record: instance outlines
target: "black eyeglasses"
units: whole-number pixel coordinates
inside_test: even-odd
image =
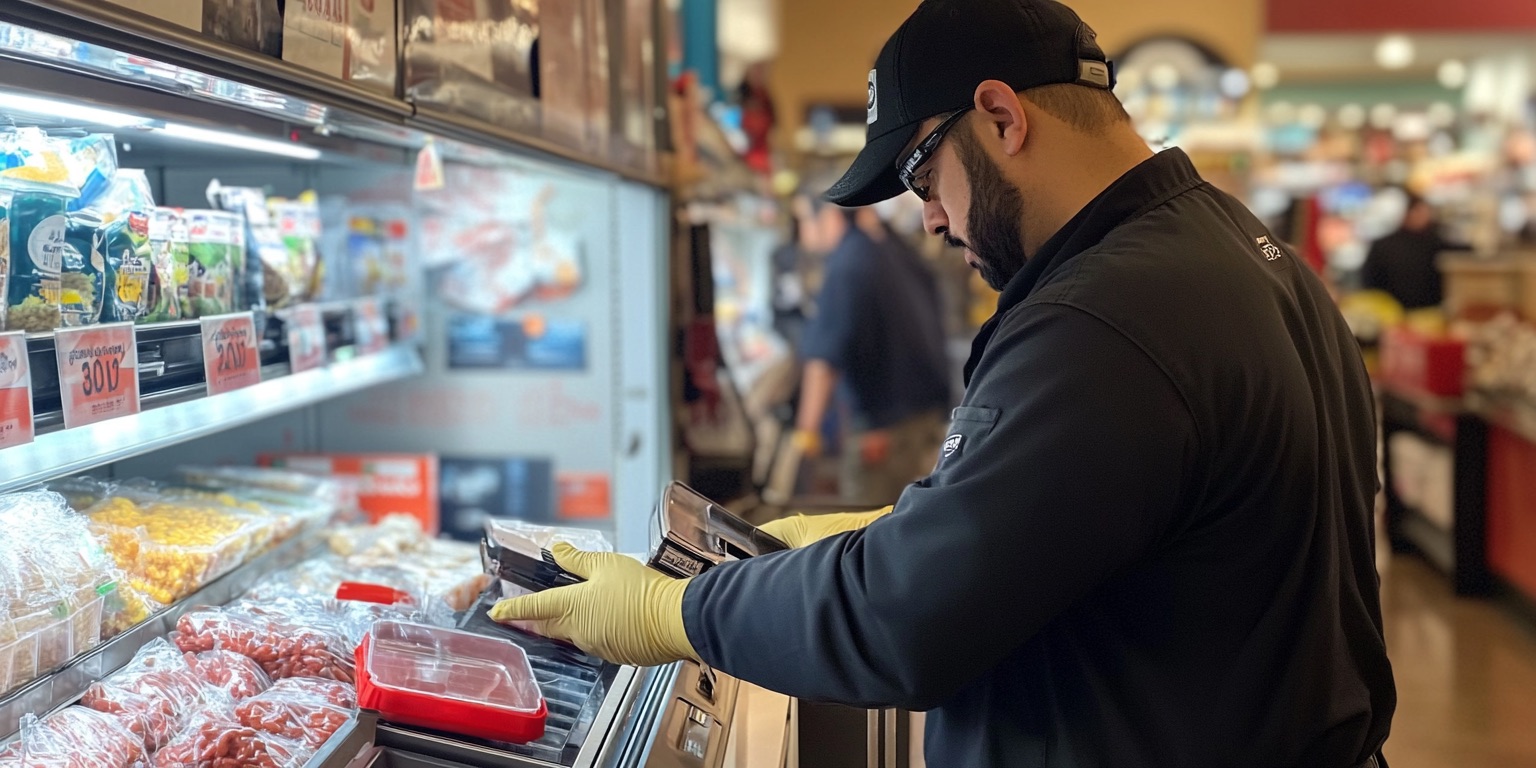
[[[903,185],[924,202],[929,202],[930,186],[919,181],[917,171],[930,159],[941,143],[944,137],[961,118],[973,108],[968,106],[950,115],[925,137],[898,167],[898,176]]]

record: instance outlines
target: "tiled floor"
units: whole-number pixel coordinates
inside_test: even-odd
[[[1536,629],[1494,601],[1454,597],[1445,578],[1416,557],[1399,555],[1383,563],[1383,604],[1389,650],[1400,699],[1385,754],[1392,768],[1536,768]]]

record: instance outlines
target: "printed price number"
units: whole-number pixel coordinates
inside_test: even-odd
[[[121,389],[124,382],[122,372],[123,352],[105,359],[100,357],[79,362],[82,375],[81,389],[83,396],[90,397],[98,395],[116,395]]]

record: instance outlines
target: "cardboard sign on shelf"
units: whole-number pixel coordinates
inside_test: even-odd
[[[112,3],[190,29],[202,31],[204,10],[202,2],[188,2],[188,0],[108,0]]]
[[[326,334],[322,315],[318,307],[312,304],[297,306],[287,317],[287,338],[289,347],[291,372],[296,373],[320,367],[327,361]]]
[[[251,312],[204,317],[200,319],[204,358],[205,376],[209,395],[221,394],[257,384],[261,382],[259,341],[255,331],[254,318]]]
[[[140,412],[137,350],[134,324],[128,323],[116,324],[57,330],[55,334],[55,344],[65,427],[73,428]]]
[[[24,332],[0,333],[0,449],[32,442],[34,434],[30,372]]]
[[[438,480],[439,468],[437,456],[429,454],[263,454],[257,458],[260,466],[282,468],[310,474],[355,478],[358,484],[358,506],[373,523],[390,514],[404,514],[416,518],[428,534],[436,536],[440,529]]]
[[[285,10],[282,59],[342,80],[346,80],[379,92],[394,95],[396,81],[396,0],[325,0],[289,4]]]

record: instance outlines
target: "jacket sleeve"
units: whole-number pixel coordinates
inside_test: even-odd
[[[869,707],[934,708],[1008,655],[1076,601],[1123,567],[1148,553],[1171,526],[1198,444],[1189,409],[1164,372],[1136,345],[1095,317],[1068,306],[1049,304],[1016,308],[989,344],[932,477],[906,489],[892,513],[859,531],[837,535],[803,548],[719,566],[694,579],[686,592],[683,610],[688,637],[705,662],[733,676],[795,697]]]

